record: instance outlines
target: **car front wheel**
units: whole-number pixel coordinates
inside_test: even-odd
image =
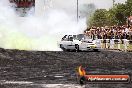
[[[98,49],[92,49],[96,52],[98,52]]]
[[[77,43],[75,46],[75,50],[78,51],[79,51],[79,45]]]
[[[66,50],[62,44],[61,45],[60,43],[60,48],[64,51],[69,51],[67,48]]]

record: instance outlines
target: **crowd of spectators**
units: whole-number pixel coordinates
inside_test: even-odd
[[[91,38],[94,39],[98,38],[96,39],[125,39],[132,40],[132,26],[130,27],[126,26],[128,25],[125,25],[121,26],[112,26],[108,27],[110,26],[100,27],[94,27],[88,28],[85,30],[85,34]]]

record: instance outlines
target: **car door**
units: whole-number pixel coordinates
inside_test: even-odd
[[[69,46],[67,46],[71,49],[75,49],[75,44],[73,36],[69,36]]]
[[[66,46],[69,44],[68,41],[68,35],[65,35],[62,39],[60,43],[62,47],[64,47],[65,49],[69,48]]]
[[[67,36],[63,36],[65,37],[61,39],[64,41],[61,41],[61,43],[65,49],[72,49],[72,40],[70,40],[70,35],[65,35]]]
[[[69,35],[68,38],[69,39],[65,42],[67,46],[67,49],[73,49],[73,44],[72,46],[73,40],[73,36]]]

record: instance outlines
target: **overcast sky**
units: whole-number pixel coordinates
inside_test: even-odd
[[[95,4],[97,8],[104,8],[108,9],[108,8],[112,7],[112,1],[114,0],[79,0],[79,4],[81,5],[82,4],[94,3]],[[76,7],[76,1],[78,0],[52,0],[53,2],[52,1],[53,7],[60,8],[67,8],[71,7],[71,9]],[[117,4],[118,3],[123,3],[127,0],[115,0]]]
[[[96,3],[94,4],[98,7],[96,8],[104,8],[108,9],[108,8],[112,7],[113,1],[114,0],[85,0],[92,3]],[[125,3],[126,0],[115,0],[115,3]]]

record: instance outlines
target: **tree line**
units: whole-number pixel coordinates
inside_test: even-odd
[[[87,23],[88,27],[96,26],[97,27],[111,26],[115,25],[122,26],[120,25],[125,25],[127,22],[128,17],[132,16],[132,0],[128,0],[124,3],[120,3],[114,4],[114,6],[108,10],[104,9],[96,9],[92,16],[90,18],[88,22]]]

